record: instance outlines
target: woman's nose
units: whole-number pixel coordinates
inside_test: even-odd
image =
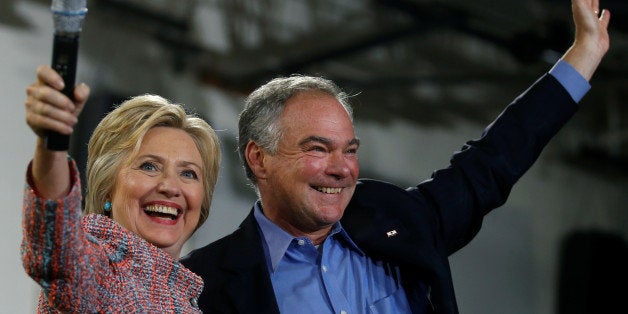
[[[179,180],[177,179],[175,175],[168,174],[164,174],[161,178],[160,182],[158,184],[158,191],[168,197],[173,197],[181,195],[181,189]]]

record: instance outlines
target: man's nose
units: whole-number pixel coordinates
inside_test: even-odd
[[[326,171],[327,174],[332,175],[338,178],[342,178],[346,177],[350,175],[350,168],[348,162],[345,157],[345,155],[341,152],[332,152],[329,157],[329,160]]]

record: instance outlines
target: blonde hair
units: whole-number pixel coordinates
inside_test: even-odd
[[[106,116],[98,125],[91,136],[88,146],[88,157],[86,171],[87,190],[85,203],[86,213],[105,214],[104,205],[116,184],[116,176],[121,167],[128,165],[134,159],[138,152],[145,134],[151,129],[158,126],[165,126],[183,130],[192,137],[202,157],[203,162],[202,179],[205,192],[199,220],[196,228],[200,227],[208,217],[213,193],[218,176],[220,159],[220,149],[218,137],[209,124],[197,116],[187,114],[181,105],[171,103],[167,100],[160,96],[148,94],[134,97],[124,102]]]

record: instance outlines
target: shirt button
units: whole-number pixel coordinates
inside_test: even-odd
[[[298,239],[297,243],[299,244],[297,245],[303,246],[305,244],[305,240],[301,239]]]
[[[322,267],[322,271],[325,272],[327,272],[327,266],[323,265]]]
[[[342,309],[340,313],[343,314],[347,314],[347,311],[343,310]]]
[[[197,299],[195,298],[191,298],[190,300],[190,304],[191,304],[193,308],[198,308],[198,306]]]

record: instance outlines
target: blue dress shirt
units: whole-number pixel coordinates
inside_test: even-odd
[[[334,224],[328,238],[316,248],[307,237],[293,237],[265,217],[259,202],[255,204],[254,216],[260,228],[264,250],[278,306],[282,313],[411,313],[408,301],[400,279],[399,268],[394,264],[374,260],[365,255],[350,238],[339,222]],[[590,88],[589,83],[567,62],[560,59],[548,73],[553,76],[563,85],[575,102],[579,102]],[[426,291],[425,298],[427,307],[428,299]]]
[[[565,61],[561,59],[554,66],[548,73],[556,78],[567,91],[575,102],[578,103],[590,89],[591,87],[588,81],[577,72],[570,64]]]
[[[399,277],[399,269],[393,264],[373,260],[364,254],[349,237],[339,223],[334,224],[328,238],[316,248],[307,237],[293,237],[265,217],[257,202],[254,215],[260,227],[271,279],[279,308],[282,313],[410,313],[409,305]]]

